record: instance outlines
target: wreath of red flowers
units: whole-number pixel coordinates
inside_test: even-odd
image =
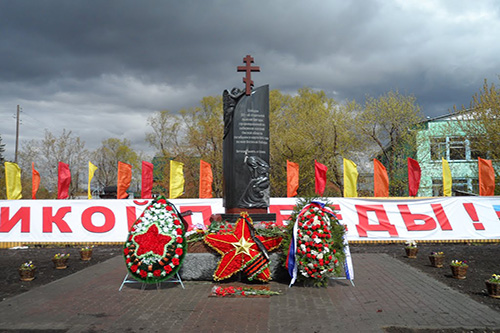
[[[184,226],[178,213],[174,206],[163,197],[160,197],[148,206],[132,226],[128,237],[125,243],[123,252],[126,264],[129,274],[139,281],[147,283],[156,283],[169,279],[178,272],[186,253],[186,243]]]

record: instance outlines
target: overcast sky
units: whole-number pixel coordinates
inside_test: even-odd
[[[190,1],[186,0],[140,1],[62,1],[0,1],[0,134],[6,149],[5,158],[14,160],[17,104],[21,106],[20,142],[42,138],[46,128],[58,137],[63,128],[84,140],[88,149],[94,150],[107,138],[128,138],[135,149],[152,154],[144,139],[148,128],[146,119],[156,111],[167,109],[173,112],[195,106],[203,97],[220,95],[225,88],[243,87],[242,74],[235,70],[250,53],[262,71],[252,75],[256,86],[266,84],[285,93],[293,93],[303,86],[321,90],[340,102],[352,99],[363,102],[366,95],[376,97],[396,88],[403,94],[414,94],[425,115],[435,116],[444,114],[455,105],[469,104],[472,95],[481,88],[484,78],[496,84],[500,73],[500,25],[498,1],[464,1],[384,0],[377,1],[313,0]]]

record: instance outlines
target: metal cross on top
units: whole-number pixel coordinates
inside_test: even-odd
[[[246,95],[251,95],[251,89],[254,84],[254,83],[251,79],[251,72],[260,72],[260,67],[258,66],[253,66],[250,64],[254,62],[254,58],[249,55],[247,55],[243,60],[246,65],[244,66],[238,66],[237,69],[238,72],[242,72],[245,71],[247,76],[243,78],[243,81],[246,85],[246,89],[245,91]]]

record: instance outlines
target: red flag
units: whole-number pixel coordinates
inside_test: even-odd
[[[34,162],[32,162],[32,199],[36,199],[36,194],[39,188],[40,182],[40,175],[38,171],[34,168]]]
[[[297,195],[297,191],[299,184],[299,166],[297,163],[291,162],[287,160],[287,197],[293,197]]]
[[[150,199],[152,198],[153,176],[153,169],[154,167],[152,163],[146,161],[142,161],[142,170],[141,191],[141,198],[144,199]]]
[[[71,181],[71,175],[69,167],[69,165],[62,162],[59,162],[58,167],[58,192],[57,199],[67,199],[69,196],[69,188]]]
[[[412,158],[408,158],[408,178],[409,192],[409,196],[417,196],[418,191],[420,183],[421,175],[421,169],[418,162]]]
[[[124,199],[128,198],[128,194],[126,192],[130,185],[132,176],[132,166],[128,164],[119,161],[118,164],[118,168],[117,191],[117,199]]]
[[[373,160],[374,166],[374,197],[389,197],[389,181],[386,169],[382,163],[376,159]]]
[[[495,187],[495,173],[492,165],[492,161],[484,159],[478,157],[479,184],[479,192],[480,196],[493,196]]]
[[[326,174],[328,169],[327,166],[323,165],[324,164],[318,163],[315,159],[315,191],[318,195],[322,196],[325,190],[326,184]]]
[[[213,175],[212,171],[211,164],[202,160],[200,160],[200,169],[199,192],[199,198],[212,198],[212,193]]]

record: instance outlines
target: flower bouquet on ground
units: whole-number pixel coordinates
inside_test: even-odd
[[[405,246],[406,256],[409,258],[415,259],[417,256],[418,250],[417,243],[413,240],[409,240],[405,242]]]
[[[431,263],[432,266],[435,267],[439,268],[443,267],[444,263],[444,260],[445,256],[443,252],[431,252],[430,256],[429,254],[429,259]]]
[[[70,256],[70,254],[60,253],[56,253],[52,259],[52,260],[56,269],[63,269],[67,268],[67,262]]]
[[[278,295],[282,294],[278,291],[271,291],[268,286],[244,287],[236,287],[232,286],[226,287],[218,286],[214,286],[211,291],[210,297],[269,297],[274,295]]]
[[[488,295],[494,298],[500,298],[500,274],[493,274],[489,279],[485,281],[487,289]]]
[[[80,249],[80,256],[81,260],[86,261],[87,261],[91,260],[94,246],[85,246]]]
[[[288,223],[286,236],[282,245],[283,251],[287,256],[284,263],[292,279],[291,284],[295,283],[295,280],[316,286],[326,287],[330,278],[342,276],[345,259],[344,240],[345,226],[340,224],[330,203],[325,203],[315,199],[300,199],[295,206]]]
[[[21,264],[18,270],[19,272],[21,282],[22,281],[32,281],[35,277],[36,266],[34,265],[32,261],[28,261],[22,264]]]
[[[452,273],[453,278],[460,279],[465,279],[468,267],[468,265],[466,261],[452,260],[450,264],[450,266]]]

